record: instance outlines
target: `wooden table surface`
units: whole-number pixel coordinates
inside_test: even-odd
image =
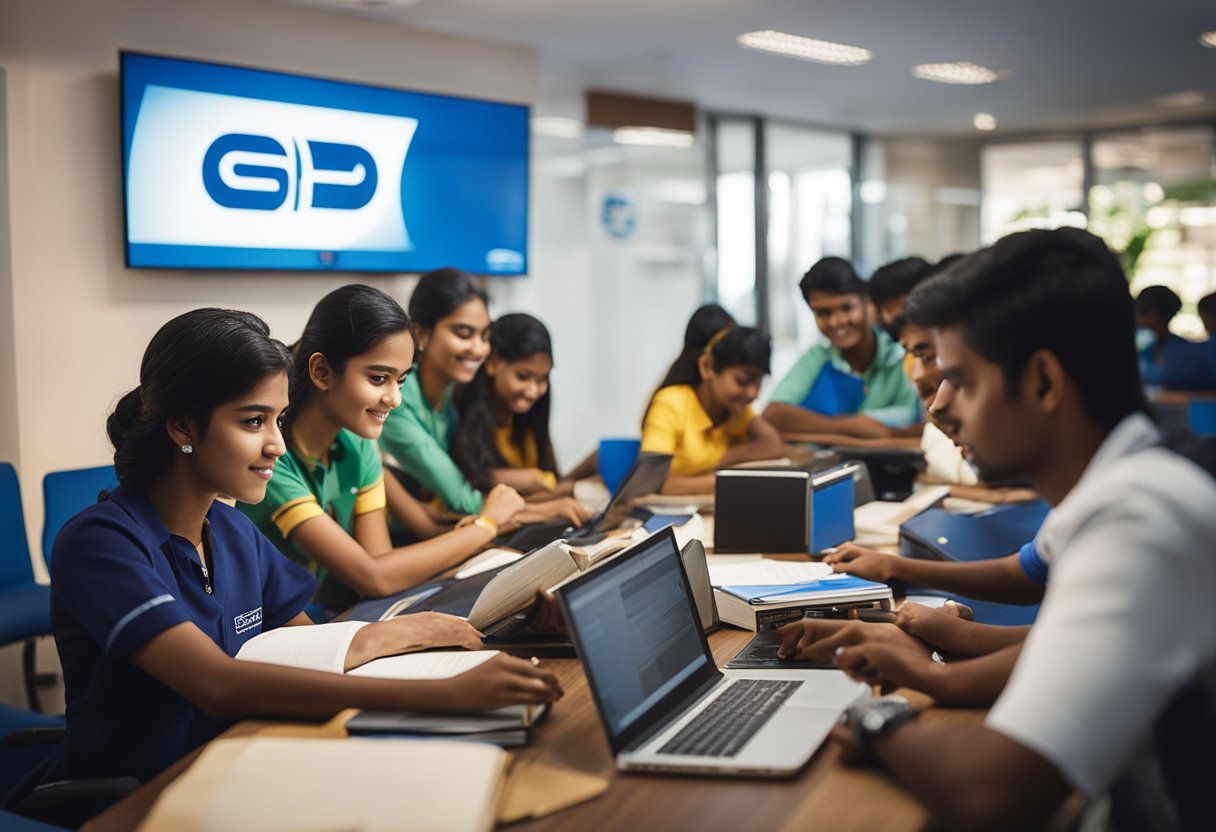
[[[514,752],[521,758],[577,769],[606,778],[612,784],[603,796],[544,818],[512,825],[513,830],[648,830],[652,829],[743,830],[920,830],[928,820],[925,809],[884,774],[876,770],[841,765],[835,748],[828,742],[797,777],[781,780],[722,778],[642,774],[618,774],[579,662],[573,659],[549,659],[544,663],[558,674],[567,694],[535,729],[532,745]],[[91,832],[112,832],[135,829],[161,792],[198,755],[196,751],[85,826]],[[729,628],[712,635],[709,641],[719,664],[725,662],[750,639],[751,633]],[[929,709],[922,718],[935,724],[980,722],[982,709]],[[227,736],[248,735],[268,723],[248,721],[233,727]],[[928,702],[922,695],[904,691],[918,705]]]

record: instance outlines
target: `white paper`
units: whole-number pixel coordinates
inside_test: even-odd
[[[510,564],[522,558],[524,554],[505,549],[491,548],[469,559],[454,576],[456,580],[463,580],[485,572],[503,565]]]
[[[495,649],[474,651],[452,651],[413,653],[380,658],[349,671],[346,675],[404,680],[417,680],[450,678],[472,669],[499,654]]]
[[[358,630],[365,626],[366,622],[339,622],[307,626],[285,626],[257,635],[244,644],[236,656],[239,660],[268,663],[306,669],[343,673],[348,650]]]
[[[494,808],[504,768],[504,751],[485,744],[434,740],[379,739],[317,740],[255,737],[248,741],[216,790],[197,828],[209,832],[231,832],[244,829],[265,832],[334,832],[338,830],[373,832],[406,829],[478,832],[492,828]]]
[[[793,584],[822,579],[835,574],[830,565],[815,562],[783,561],[759,558],[741,563],[729,564],[719,564],[717,557],[707,560],[711,583],[715,587],[731,586]]]

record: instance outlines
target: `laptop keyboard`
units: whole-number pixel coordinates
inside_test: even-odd
[[[734,757],[797,689],[802,685],[803,681],[788,681],[741,679],[733,682],[706,708],[656,752],[660,754],[724,757]]]

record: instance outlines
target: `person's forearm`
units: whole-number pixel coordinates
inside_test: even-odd
[[[727,467],[743,462],[780,458],[785,448],[778,437],[774,437],[774,441],[762,440],[750,440],[730,446],[718,463],[718,467]]]
[[[330,717],[343,709],[352,707],[380,710],[441,710],[447,705],[449,680],[423,680],[404,682],[397,680],[365,678],[251,662],[238,662],[216,686],[206,701],[198,704],[213,717],[231,719],[256,716],[277,716]]]
[[[978,656],[1002,650],[1014,645],[1020,645],[1029,629],[1023,626],[1013,627],[982,624],[955,616],[945,615],[919,616],[903,622],[900,626],[909,634],[931,645],[939,651],[960,656]]]
[[[1042,770],[1046,763],[1041,758],[1025,759],[1034,754],[998,732],[979,726],[934,727],[914,721],[903,725],[873,743],[872,751],[895,778],[927,806],[934,817],[947,829],[1014,830],[1041,828],[1063,802],[1068,790],[1057,773]],[[1035,774],[1011,783],[1013,777],[1028,770]]]
[[[900,557],[891,563],[892,577],[896,580],[909,584],[934,588],[982,600],[1004,603],[1031,604],[1041,600],[1042,590],[1022,573],[1020,577],[1011,569],[1005,558],[966,562],[949,562]]]
[[[666,495],[705,494],[712,494],[715,489],[715,474],[711,472],[697,475],[668,475],[661,492]]]
[[[994,703],[1004,689],[1020,652],[1020,643],[1010,648],[977,657],[952,661],[938,667],[939,676],[932,688],[924,691],[940,704],[962,706],[989,707]]]
[[[348,648],[344,664],[344,671],[349,671],[380,657],[421,650],[431,645],[420,640],[402,641],[402,628],[385,628],[386,622],[374,622],[365,625],[357,631]],[[405,630],[409,633],[421,633],[421,630]]]
[[[491,478],[495,484],[503,484],[509,486],[523,496],[540,495],[539,499],[550,499],[553,491],[539,478],[537,469],[529,468],[496,468],[491,473]]]
[[[470,524],[461,528],[452,530],[429,540],[390,550],[374,556],[370,559],[357,561],[346,575],[340,565],[331,566],[331,571],[341,580],[361,595],[368,597],[383,597],[422,583],[434,575],[464,560],[493,540],[493,533],[480,526]]]
[[[771,402],[764,410],[763,416],[774,428],[783,433],[849,433],[841,428],[839,420],[801,407],[780,402]]]

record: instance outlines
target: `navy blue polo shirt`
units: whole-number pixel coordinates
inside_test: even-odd
[[[51,573],[51,625],[64,672],[67,726],[65,741],[32,784],[65,778],[133,776],[144,782],[225,728],[161,682],[130,663],[130,655],[160,633],[182,622],[192,622],[231,657],[253,636],[287,623],[302,611],[317,587],[312,575],[282,555],[241,512],[217,501],[208,512],[212,562],[211,591],[198,553],[188,540],[169,533],[145,492],[121,487],[108,499],[83,511],[66,524],[54,543]]]

